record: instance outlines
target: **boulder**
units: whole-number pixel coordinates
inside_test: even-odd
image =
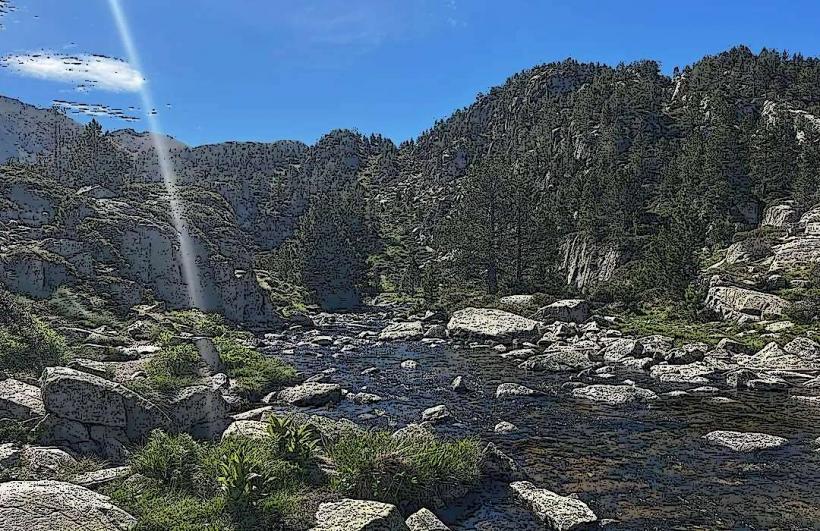
[[[515,497],[531,510],[540,521],[549,529],[557,531],[568,531],[586,527],[597,521],[597,517],[585,503],[578,499],[559,495],[549,490],[536,488],[533,484],[527,481],[520,481],[511,483],[510,487]]]
[[[521,469],[515,461],[496,447],[494,443],[488,443],[483,450],[481,455],[480,468],[483,476],[493,480],[509,482],[512,481],[518,481],[527,479],[527,475],[525,471]]]
[[[536,371],[563,372],[575,372],[589,368],[594,365],[586,351],[581,351],[568,347],[545,352],[544,354],[531,357],[518,365],[521,369]]]
[[[337,384],[332,384],[309,382],[301,385],[284,389],[278,393],[278,399],[291,405],[307,407],[314,406],[318,407],[338,403],[342,399],[341,387]]]
[[[766,449],[779,447],[788,443],[787,439],[763,433],[717,430],[709,433],[703,437],[707,441],[712,444],[723,446],[737,452],[751,452]]]
[[[510,433],[516,431],[517,427],[513,424],[506,421],[502,421],[497,423],[494,427],[494,433]]]
[[[658,398],[655,393],[647,389],[629,385],[616,385],[596,384],[577,388],[572,390],[572,397],[601,402],[611,405],[617,405],[635,402],[642,402],[654,400]]]
[[[781,318],[784,311],[790,303],[779,296],[733,286],[713,286],[709,288],[705,303],[705,307],[722,316],[723,319],[743,322],[760,320],[764,318]]]
[[[39,417],[45,415],[45,410],[41,395],[40,388],[12,378],[8,378],[4,380],[0,380],[0,419],[26,420],[35,417]]]
[[[625,358],[640,358],[645,348],[641,342],[630,339],[617,339],[603,349],[603,358],[606,363],[614,363],[622,361]]]
[[[705,377],[715,372],[714,368],[708,366],[701,362],[697,362],[692,364],[680,365],[656,365],[650,368],[650,373],[651,377],[662,382],[671,383],[680,383],[700,385],[706,384],[710,381]]]
[[[424,334],[424,339],[443,339],[447,337],[446,327],[442,324],[435,324],[430,326]]]
[[[591,306],[586,300],[578,299],[568,299],[557,301],[547,306],[540,308],[536,314],[536,318],[545,322],[559,321],[563,322],[582,323],[586,321],[591,315]]]
[[[519,384],[511,383],[502,383],[497,388],[495,395],[496,398],[521,397],[536,396],[541,395],[544,393]]]
[[[368,404],[376,403],[382,401],[382,397],[376,394],[363,392],[356,393],[348,393],[345,395],[345,399],[355,404],[361,405]]]
[[[264,440],[268,435],[267,429],[268,423],[256,420],[237,420],[231,424],[222,434],[222,441],[235,436],[259,440]]]
[[[42,397],[47,415],[40,424],[41,440],[45,443],[70,448],[81,453],[95,453],[112,460],[122,459],[126,455],[125,446],[141,442],[154,428],[173,429],[174,425],[168,415],[157,406],[134,392],[120,385],[96,376],[64,367],[50,367],[45,369],[42,378]]]
[[[99,531],[123,531],[133,528],[136,524],[136,518],[112,504],[109,498],[81,486],[59,481],[12,481],[0,484],[0,528],[11,531],[44,531],[76,529],[83,529]]]
[[[231,422],[230,416],[230,407],[218,389],[204,385],[187,387],[181,391],[171,400],[167,409],[174,430],[188,433],[198,439],[218,439]]]
[[[451,383],[450,388],[455,392],[459,393],[463,393],[469,391],[469,389],[465,382],[463,377],[459,375],[454,378]]]
[[[130,466],[121,466],[117,467],[111,467],[76,475],[70,478],[70,482],[91,489],[95,489],[107,484],[124,479],[132,475],[132,470]]]
[[[449,528],[438,519],[432,512],[425,508],[422,508],[412,515],[406,520],[406,524],[410,531],[449,531]]]
[[[651,335],[642,337],[637,340],[643,347],[643,355],[646,357],[654,357],[652,358],[662,359],[664,354],[674,347],[674,339],[670,337],[662,335]]]
[[[709,345],[699,342],[683,345],[682,347],[671,350],[664,355],[662,359],[673,365],[684,365],[702,361],[709,349]]]
[[[422,413],[422,421],[429,422],[438,422],[449,419],[451,416],[451,414],[445,405],[439,405],[426,409]]]
[[[500,310],[481,308],[467,308],[454,312],[446,328],[450,337],[479,339],[490,339],[496,342],[508,343],[514,340],[535,340],[540,322]]]
[[[749,348],[744,344],[729,338],[723,338],[718,342],[717,347],[719,349],[724,350],[732,354],[749,354]]]
[[[808,370],[820,370],[820,357],[812,348],[812,341],[807,338],[798,338],[787,344],[789,351],[773,342],[768,343],[763,349],[753,355],[739,360],[741,365],[752,369],[785,370],[791,371]]]
[[[379,341],[413,341],[421,339],[424,335],[424,329],[421,321],[413,321],[411,322],[400,322],[389,325],[381,331],[378,337]]]
[[[317,524],[312,530],[317,531],[405,531],[409,529],[397,508],[392,505],[375,501],[346,499],[337,502],[320,504],[315,516]]]

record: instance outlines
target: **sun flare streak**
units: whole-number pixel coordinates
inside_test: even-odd
[[[169,199],[172,222],[178,236],[180,248],[182,274],[186,287],[190,306],[205,309],[200,279],[199,269],[196,263],[196,255],[193,241],[182,214],[182,207],[178,191],[175,174],[171,163],[168,146],[157,116],[150,110],[155,108],[151,92],[146,81],[139,89],[143,109],[157,157],[160,171]],[[109,5],[130,64],[132,68],[139,72],[143,72],[140,59],[131,34],[129,25],[119,0],[109,0]]]

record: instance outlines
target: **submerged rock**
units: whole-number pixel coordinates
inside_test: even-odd
[[[595,384],[571,390],[573,397],[602,402],[613,405],[618,405],[626,403],[647,401],[654,400],[658,398],[656,394],[650,390],[634,386],[624,385],[617,385]]]
[[[405,531],[409,529],[396,506],[375,501],[344,499],[338,502],[320,504],[315,516],[317,524],[312,531]]]
[[[112,504],[109,498],[81,486],[59,481],[12,481],[0,484],[0,528],[9,530],[44,531],[78,529],[85,529],[99,531],[123,531],[133,528],[137,523],[134,517]]]
[[[536,396],[544,394],[541,392],[522,385],[513,383],[502,383],[497,388],[495,394],[496,398],[519,397]]]
[[[597,517],[585,503],[575,498],[562,496],[546,489],[536,488],[532,483],[525,481],[513,482],[510,487],[516,498],[529,508],[548,529],[559,531],[569,531],[582,528],[597,521]]]
[[[702,438],[713,444],[723,446],[737,452],[749,452],[766,449],[779,447],[788,443],[787,439],[763,433],[751,432],[744,432],[717,430],[709,433]]]

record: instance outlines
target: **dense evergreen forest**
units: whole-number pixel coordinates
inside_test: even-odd
[[[327,307],[348,307],[377,292],[435,302],[479,294],[584,292],[600,300],[679,300],[692,287],[704,254],[731,243],[734,234],[756,228],[767,205],[790,201],[801,212],[820,201],[820,60],[784,52],[738,47],[665,75],[652,60],[614,66],[564,60],[520,72],[411,141],[397,146],[383,137],[344,130],[332,131],[312,147],[296,142],[220,144],[193,148],[172,144],[173,165],[183,188],[202,187],[221,195],[233,212],[260,269],[267,271],[285,303],[319,303]],[[54,128],[42,135],[55,140],[36,157],[38,171],[73,189],[94,184],[138,194],[160,182],[153,148],[134,142],[135,132],[104,133],[95,121],[81,129],[66,126],[56,111],[51,111]]]

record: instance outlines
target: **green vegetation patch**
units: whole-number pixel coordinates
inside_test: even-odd
[[[240,394],[251,397],[258,397],[294,381],[296,372],[294,368],[278,359],[264,355],[257,350],[247,346],[230,336],[220,336],[214,340],[229,377],[236,382]]]
[[[45,367],[63,365],[68,356],[68,348],[64,338],[43,321],[32,313],[31,307],[21,299],[3,290],[0,290],[0,369],[14,373],[22,373],[39,376]]]
[[[395,439],[388,432],[374,431],[342,436],[330,449],[330,456],[338,470],[332,481],[333,488],[346,496],[359,499],[370,499],[395,504],[408,511],[429,504],[435,504],[464,492],[466,487],[479,480],[481,452],[477,440],[468,438],[451,441],[414,437]]]

